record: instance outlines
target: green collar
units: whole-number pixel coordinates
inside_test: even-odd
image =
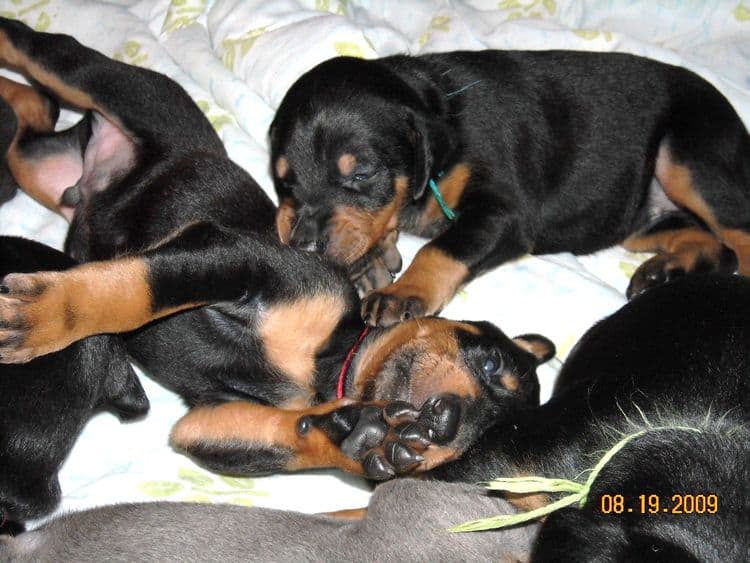
[[[438,185],[434,178],[429,178],[428,184],[433,194],[443,213],[447,219],[451,221],[455,219],[455,213],[447,204],[442,196]],[[445,173],[441,171],[437,175],[438,178],[442,177]]]

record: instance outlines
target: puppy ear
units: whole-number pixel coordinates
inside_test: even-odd
[[[277,233],[281,242],[285,244],[288,244],[291,238],[291,234],[295,224],[297,216],[295,202],[290,198],[284,198],[280,204],[276,214],[276,225]]]
[[[537,334],[524,334],[513,338],[513,342],[522,349],[530,353],[537,358],[537,365],[541,364],[551,359],[555,356],[556,350],[554,343],[545,337]]]
[[[415,115],[413,119],[414,127],[414,170],[413,174],[414,184],[413,199],[418,199],[422,197],[432,175],[440,172],[435,168],[446,162],[455,147],[455,140],[453,132],[449,125],[439,118],[431,118]]]

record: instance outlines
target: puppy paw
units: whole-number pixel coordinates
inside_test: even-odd
[[[75,321],[66,313],[64,294],[57,285],[55,272],[47,272],[32,274],[8,274],[0,283],[0,363],[25,363],[37,357],[60,349],[74,340],[64,338],[69,329],[65,325]]]
[[[383,406],[371,404],[344,407],[325,417],[316,419],[312,422],[331,436],[340,438],[339,448],[346,456],[361,463],[364,476],[371,479],[382,481],[401,475],[425,472],[457,456],[457,452],[448,445],[457,434],[461,412],[461,400],[454,395],[442,394],[430,398],[418,409],[407,403],[398,400]],[[339,432],[331,432],[332,426],[338,427]],[[342,428],[340,420],[347,421]],[[352,417],[356,410],[356,423]],[[345,437],[340,431],[346,428]]]
[[[669,254],[658,254],[640,265],[633,275],[626,291],[626,297],[629,300],[648,290],[685,276],[687,273],[685,266]]]
[[[396,286],[392,285],[383,290],[371,292],[362,300],[361,313],[364,322],[372,326],[379,326],[386,327],[409,319],[422,317],[432,313],[421,298],[410,295],[401,295]]]
[[[348,274],[358,291],[361,297],[372,291],[387,286],[392,283],[396,274],[402,269],[402,258],[396,246],[398,231],[394,231],[367,254],[349,266]]]

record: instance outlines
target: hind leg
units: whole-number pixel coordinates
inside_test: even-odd
[[[643,263],[635,272],[627,289],[626,296],[630,299],[649,289],[690,273],[724,272],[731,273],[736,269],[736,262],[733,252],[726,247],[708,230],[692,225],[681,227],[672,224],[667,228],[654,228],[642,233],[637,233],[622,243],[625,248],[634,252],[656,252],[657,255]]]
[[[744,275],[750,275],[750,139],[738,118],[734,125],[735,139],[727,132],[708,138],[708,132],[700,131],[696,132],[700,140],[688,142],[672,139],[661,146],[657,158],[655,174],[668,198],[678,206],[697,216],[710,230],[721,243],[733,251],[736,257],[738,272]]]
[[[15,176],[21,185],[37,185],[56,196],[47,206],[59,207],[60,203],[74,204],[90,194],[103,190],[139,165],[139,161],[183,145],[186,135],[202,139],[201,150],[223,155],[225,151],[220,140],[200,110],[180,86],[162,74],[115,61],[82,45],[70,36],[35,32],[20,22],[0,17],[0,65],[14,69],[41,86],[58,99],[87,112],[87,118],[77,130],[60,139],[55,136],[29,140]],[[37,163],[52,152],[58,165],[60,155],[67,166],[64,181],[59,179],[59,174],[43,173],[52,167],[36,167]],[[73,188],[62,202],[62,196],[69,188]]]

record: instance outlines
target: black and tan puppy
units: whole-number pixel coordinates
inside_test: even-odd
[[[465,323],[437,319],[364,332],[357,296],[345,274],[323,257],[281,244],[273,232],[275,207],[247,173],[229,160],[221,142],[202,113],[179,86],[162,75],[107,59],[66,36],[36,33],[19,22],[0,18],[0,61],[27,75],[57,99],[87,111],[85,118],[72,129],[56,133],[41,127],[23,126],[7,160],[22,189],[47,196],[52,204],[74,215],[65,247],[76,257],[90,262],[69,271],[6,275],[0,288],[0,355],[4,363],[22,362],[59,349],[87,335],[141,329],[128,337],[128,351],[154,378],[181,394],[190,405],[221,404],[196,408],[174,430],[173,443],[220,470],[249,473],[344,465],[353,472],[392,476],[391,466],[426,468],[461,454],[499,413],[538,402],[537,364],[551,357],[555,347],[545,338],[528,334],[512,341],[489,323]],[[347,445],[348,456],[311,419],[352,401],[403,401],[422,406],[427,433],[445,447],[425,456],[401,447],[365,459],[374,436]],[[337,412],[337,420],[352,427],[381,416],[376,406],[362,414],[358,407]],[[31,91],[20,100],[44,113],[48,102]],[[387,412],[390,422],[414,413],[413,408],[398,404]],[[459,412],[464,430],[455,434],[453,412]],[[447,411],[446,404],[460,402],[460,410]]]
[[[62,351],[19,365],[0,365],[0,533],[27,520],[41,517],[54,509],[60,498],[58,471],[87,420],[97,411],[110,410],[125,420],[146,414],[149,404],[141,385],[128,362],[124,342],[117,336],[95,336],[76,343]],[[59,252],[38,243],[14,237],[0,237],[0,276],[10,272],[31,272],[40,270],[65,270],[75,265],[73,260]]]
[[[750,454],[747,447],[750,392],[748,373],[750,282],[738,276],[693,276],[650,290],[589,331],[569,356],[552,399],[545,405],[500,413],[463,457],[434,467],[427,475],[439,480],[484,481],[497,477],[532,475],[583,481],[605,453],[624,438],[639,433],[614,454],[598,473],[582,507],[575,505],[547,516],[533,550],[533,561],[742,561],[748,549]],[[195,408],[174,430],[187,447],[238,471],[276,470],[279,453],[296,447],[298,460],[309,460],[323,436],[342,447],[339,457],[328,451],[328,462],[349,470],[358,466],[364,449],[381,461],[365,465],[379,470],[371,477],[387,476],[388,450],[417,451],[437,464],[436,452],[445,452],[444,439],[466,431],[458,411],[464,407],[443,394],[426,402],[432,405],[443,398],[441,412],[458,422],[435,435],[431,410],[420,412],[401,403],[382,406],[382,417],[371,412],[382,403],[350,403],[329,414],[297,416],[268,408],[269,425],[247,402]],[[416,496],[405,486],[374,493],[373,505],[360,522],[349,524],[271,512],[251,531],[278,543],[279,553],[319,555],[327,559],[332,540],[307,531],[338,530],[332,535],[355,533],[363,550],[380,539],[379,530],[419,529],[432,519],[434,506],[420,503],[437,492],[439,501],[455,507],[456,525],[465,520],[467,506],[478,510],[471,519],[508,511],[466,491],[434,488],[425,482]],[[140,554],[154,544],[157,553],[180,552],[180,545],[156,541],[147,533],[141,545],[132,535],[132,521],[108,526],[96,511],[63,519],[49,529],[0,545],[16,557],[40,555],[47,548],[82,556],[99,554],[108,544],[124,553]],[[118,522],[138,515],[170,530],[184,529],[179,523],[194,521],[195,513],[190,507],[162,505],[114,507],[104,511]],[[388,553],[394,548],[419,559],[443,539],[426,533],[379,548]],[[210,529],[218,521],[253,521],[259,514],[212,507],[199,510]],[[555,500],[554,494],[537,493],[512,497],[515,507],[536,508]],[[226,531],[226,550],[233,550],[244,539]],[[481,534],[478,543],[497,538],[499,554],[504,549],[503,536]],[[393,463],[390,474],[426,469]],[[288,528],[299,524],[306,530],[290,539]],[[84,533],[82,540],[67,541],[64,533]],[[442,526],[452,511],[438,508]],[[389,421],[389,412],[400,412],[401,422]],[[352,412],[359,411],[361,424],[352,425]],[[472,540],[459,539],[468,551]],[[399,500],[387,500],[394,490]]]
[[[408,318],[440,312],[460,286],[480,273],[528,253],[588,253],[620,243],[632,250],[658,252],[636,272],[629,288],[629,296],[689,271],[738,271],[750,275],[750,136],[730,104],[712,85],[687,70],[638,57],[617,53],[483,51],[388,57],[371,61],[342,57],[324,62],[303,75],[285,95],[270,129],[272,168],[280,205],[276,226],[281,239],[299,247],[321,251],[350,267],[362,291],[376,287],[363,301],[362,315],[371,325],[387,325]],[[380,288],[400,266],[400,258],[393,244],[400,230],[431,238],[397,282]]]

